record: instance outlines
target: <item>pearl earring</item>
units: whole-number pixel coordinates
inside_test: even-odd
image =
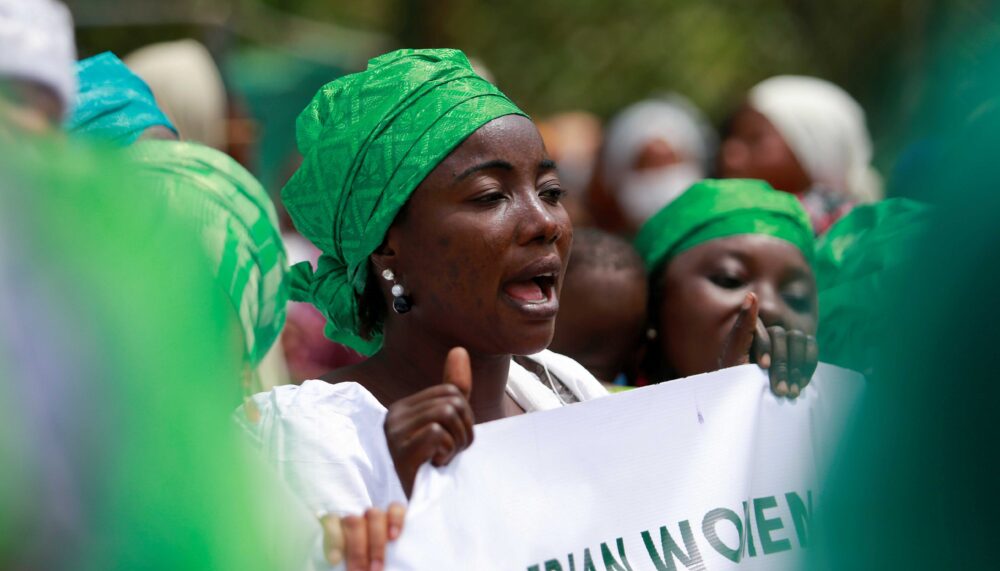
[[[391,289],[393,300],[392,306],[394,311],[399,314],[406,313],[411,309],[412,305],[408,297],[405,296],[405,291],[402,285],[395,281],[395,276],[391,269],[386,268],[382,272],[382,277],[387,281],[393,282]]]

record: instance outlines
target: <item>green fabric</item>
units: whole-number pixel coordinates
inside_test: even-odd
[[[129,151],[139,165],[139,173],[149,188],[166,196],[173,215],[179,214],[194,221],[199,230],[199,236],[213,265],[218,283],[228,295],[241,323],[248,357],[253,364],[259,363],[276,340],[284,323],[288,296],[287,260],[273,203],[264,189],[250,173],[224,153],[199,144],[171,141],[141,141]]]
[[[713,180],[709,179],[695,184],[651,218],[643,226],[636,237],[635,244],[649,271],[654,272],[675,256],[695,246],[719,238],[747,234],[762,234],[786,240],[797,247],[808,261],[812,262],[814,245],[813,231],[807,214],[793,195],[774,190],[764,181],[741,179]]]
[[[121,155],[97,153],[55,143],[27,153],[21,140],[15,149],[1,147],[0,159],[0,402],[19,413],[0,417],[0,569],[143,570],[265,570],[305,568],[306,549],[296,567],[285,557],[284,548],[301,539],[291,534],[293,501],[280,503],[247,449],[230,415],[243,363],[236,321],[199,246],[195,229],[180,217],[165,217],[162,196],[144,190]],[[164,231],[150,235],[150,225],[162,226]]]
[[[463,52],[446,49],[400,50],[372,59],[365,71],[340,78],[324,86],[297,119],[297,140],[304,162],[282,191],[282,199],[298,230],[322,251],[315,273],[307,262],[296,265],[292,272],[291,299],[313,303],[327,319],[326,336],[365,354],[373,354],[381,345],[380,333],[369,340],[360,338],[357,296],[363,292],[368,278],[368,257],[380,245],[397,214],[419,183],[459,144],[482,125],[501,116],[524,113],[491,84],[474,73]]]
[[[895,292],[886,286],[886,281],[919,254],[914,246],[930,223],[931,207],[907,199],[895,198],[869,205],[858,206],[837,222],[819,240],[816,251],[815,266],[819,296],[819,325],[817,336],[822,361],[857,370],[867,374],[871,372],[878,338],[891,327],[883,310]]]

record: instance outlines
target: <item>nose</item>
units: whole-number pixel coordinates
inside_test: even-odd
[[[525,245],[534,242],[547,244],[556,242],[566,231],[566,216],[559,216],[563,210],[561,206],[549,203],[536,196],[526,201],[520,214],[518,242]]]
[[[729,177],[738,176],[744,171],[749,159],[749,151],[746,144],[739,140],[731,137],[723,143],[720,155],[720,172],[723,177]]]
[[[753,289],[759,300],[759,317],[766,327],[778,326],[785,327],[784,314],[782,310],[782,302],[778,293],[774,288],[765,284],[758,286]]]

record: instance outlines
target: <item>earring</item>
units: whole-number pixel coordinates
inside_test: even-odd
[[[405,292],[403,286],[396,282],[394,274],[391,269],[386,268],[382,273],[382,277],[386,280],[392,282],[391,292],[393,296],[393,301],[392,306],[394,311],[399,314],[406,313],[411,309],[412,305],[408,297],[404,295]]]

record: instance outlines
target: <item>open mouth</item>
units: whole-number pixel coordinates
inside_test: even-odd
[[[556,277],[555,273],[547,273],[524,280],[512,281],[504,286],[504,291],[512,298],[519,301],[527,303],[543,303],[553,298],[556,281]]]

